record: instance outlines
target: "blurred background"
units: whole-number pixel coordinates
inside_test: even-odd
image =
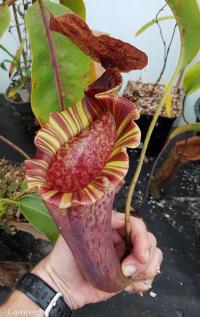
[[[147,53],[149,60],[148,66],[142,71],[134,71],[124,75],[123,91],[129,79],[132,80],[142,79],[143,82],[154,83],[156,80],[162,68],[164,52],[159,30],[156,24],[137,37],[135,35],[140,27],[149,21],[155,18],[159,8],[161,8],[167,3],[162,0],[142,0],[138,1],[128,0],[120,1],[122,0],[85,0],[87,16],[87,22],[92,29],[108,33],[113,36],[134,45]],[[177,63],[180,48],[179,33],[177,28],[170,52],[166,69],[163,76],[164,80],[168,83]],[[11,33],[7,31],[1,39],[1,44],[6,46],[12,53],[15,53],[18,47],[17,33],[13,32]],[[187,98],[185,115],[190,122],[195,122],[195,116],[193,106],[200,94],[198,91]],[[169,20],[161,22],[161,24],[164,38],[167,44],[170,41],[175,23],[175,20]],[[4,93],[9,82],[8,73],[0,69],[0,93]],[[160,15],[161,16],[171,15],[170,9],[167,6]],[[5,52],[0,49],[0,61],[7,57]],[[194,61],[194,62],[200,57],[198,55]]]

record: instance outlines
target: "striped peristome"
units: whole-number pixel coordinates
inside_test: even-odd
[[[104,82],[101,82],[101,77],[97,81],[98,86],[94,83],[86,89],[84,100],[65,110],[59,113],[52,113],[49,119],[49,123],[40,129],[35,139],[35,143],[37,151],[34,159],[25,161],[26,173],[26,178],[30,189],[38,188],[43,200],[60,208],[67,208],[80,205],[89,205],[94,203],[99,199],[107,192],[117,187],[123,180],[128,170],[129,164],[126,148],[133,148],[137,147],[140,141],[140,131],[134,120],[138,119],[139,115],[138,111],[134,103],[122,97],[116,96],[116,89],[119,85],[119,75],[116,71],[108,71],[102,75]],[[114,119],[106,121],[110,126],[104,129],[99,130],[100,135],[96,136],[101,141],[96,140],[94,151],[95,151],[94,162],[90,162],[91,170],[97,159],[103,155],[102,150],[104,140],[109,142],[109,137],[104,136],[104,130],[112,128],[116,130],[116,135],[111,134],[114,141],[111,145],[111,150],[104,164],[101,168],[87,184],[77,190],[66,192],[60,190],[47,180],[48,171],[56,154],[61,163],[53,175],[59,175],[59,168],[62,168],[62,161],[59,157],[59,152],[63,145],[70,150],[70,146],[74,140],[78,140],[84,133],[95,127],[96,122],[100,122],[107,113]],[[105,83],[105,78],[109,78],[111,84]],[[84,154],[87,154],[87,145],[84,149]],[[84,170],[80,170],[80,174],[84,174]],[[77,161],[81,159],[81,153]],[[88,139],[90,134],[87,132]],[[88,147],[92,145],[88,143]],[[76,168],[75,164],[72,168]]]

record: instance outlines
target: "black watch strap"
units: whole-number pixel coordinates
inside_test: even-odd
[[[32,273],[27,273],[21,277],[16,286],[16,288],[22,292],[27,296],[41,308],[44,312],[46,317],[69,317],[73,314],[71,310],[65,302],[61,293],[57,293],[54,289],[39,277]]]

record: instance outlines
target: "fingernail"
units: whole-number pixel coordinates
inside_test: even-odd
[[[133,265],[128,265],[126,266],[125,266],[123,270],[123,274],[127,277],[131,277],[136,271],[136,267]]]

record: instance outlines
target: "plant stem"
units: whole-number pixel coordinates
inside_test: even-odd
[[[12,57],[12,58],[16,65],[16,67],[18,70],[23,80],[24,77],[23,76],[22,70],[20,66],[20,62],[16,59],[16,57],[9,52],[4,46],[0,44],[0,49],[1,49],[5,52],[11,57]],[[12,64],[12,61],[6,61],[8,62]]]
[[[19,41],[21,45],[22,39],[21,31],[20,29],[19,22],[17,14],[17,12],[16,7],[14,2],[12,5],[13,9],[13,10],[15,21],[16,26],[19,40]],[[26,60],[26,56],[24,50],[23,48],[22,53],[24,61],[25,68],[27,65]]]
[[[28,193],[28,191],[26,191],[21,193],[20,193],[17,195],[12,198],[17,201],[19,199]]]
[[[164,52],[164,58],[166,57],[166,53],[167,47],[166,49],[166,44],[162,31],[162,29],[159,23],[158,18],[159,14],[164,10],[167,5],[166,3],[161,9],[157,12],[155,20],[160,32],[161,39],[163,44]]]
[[[16,60],[14,55],[11,54],[4,46],[0,44],[0,49],[1,49],[9,55],[12,59]]]
[[[46,12],[45,7],[42,0],[38,0],[39,6],[40,6],[42,21],[43,21],[47,39],[49,47],[50,55],[54,72],[56,84],[57,84],[58,94],[60,102],[61,111],[63,111],[65,109],[63,92],[62,87],[62,83],[60,75],[59,70],[56,53],[55,47],[53,41],[52,35],[49,24],[49,20],[47,15]]]
[[[183,69],[180,73],[175,87],[178,88],[179,88],[180,85],[184,74],[185,69]]]
[[[8,140],[8,139],[1,135],[0,136],[0,141],[2,141],[11,147],[18,152],[27,159],[31,159],[31,157],[20,148],[12,142]]]
[[[160,114],[165,103],[166,98],[172,87],[178,75],[181,68],[182,60],[182,58],[180,58],[175,71],[168,86],[164,95],[159,104],[152,120],[145,139],[142,149],[137,167],[131,183],[126,202],[125,211],[126,231],[126,235],[127,247],[129,247],[131,242],[131,234],[130,215],[131,203],[135,188],[142,168],[147,148],[154,128],[156,124],[158,118]]]
[[[29,65],[29,55],[30,49],[28,35],[26,25],[26,23],[24,23],[24,27],[25,41],[25,45],[26,59],[26,63],[25,68],[26,70],[30,68],[31,65]],[[25,4],[28,7],[29,4],[27,0],[23,0],[23,11],[24,9],[23,15],[23,19],[25,19]]]
[[[178,24],[175,24],[172,34],[170,42],[166,52],[166,54],[164,58],[164,61],[162,69],[159,76],[156,81],[154,85],[154,87],[156,87],[160,81],[164,73],[168,59],[170,50],[174,37],[177,25]]]

